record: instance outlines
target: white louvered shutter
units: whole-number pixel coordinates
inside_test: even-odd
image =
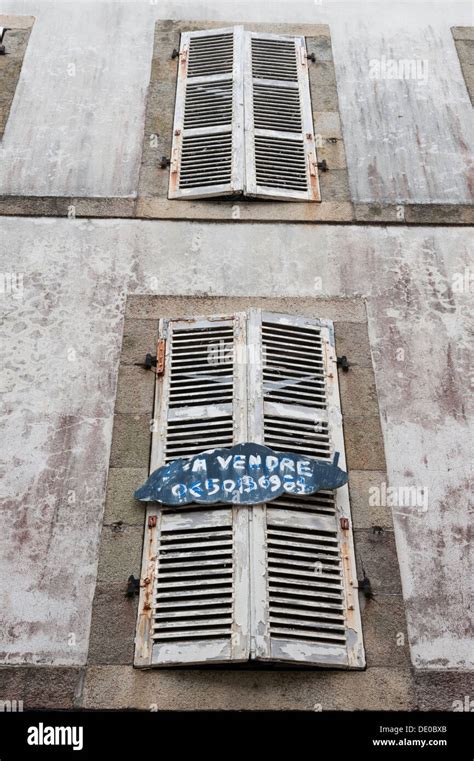
[[[243,114],[242,27],[227,28],[183,33],[181,37],[171,160],[169,198],[201,198],[242,192],[244,179]]]
[[[287,37],[276,35],[246,32],[244,46],[245,136],[246,171],[245,195],[284,200],[319,201],[320,197],[308,75],[308,64],[304,37]]]
[[[202,663],[222,663],[247,660],[249,656],[249,574],[248,511],[229,505],[193,505],[177,508],[169,508],[148,502],[136,643],[135,666],[145,666]],[[164,373],[157,378],[150,473],[163,464],[180,457],[187,458],[209,449],[227,447],[246,440],[246,382],[245,365],[234,360],[245,345],[246,326],[245,315],[237,314],[230,317],[161,321],[160,336],[166,340]]]
[[[253,657],[260,660],[343,667],[363,668],[364,661],[351,524],[349,530],[342,527],[341,518],[350,519],[348,486],[333,491],[321,491],[309,497],[283,496],[265,505],[255,506],[251,525]],[[261,356],[254,350],[256,361],[249,365],[249,438],[281,452],[294,452],[331,461],[335,449],[340,452],[339,467],[346,468],[332,323],[252,310],[248,328],[249,345],[262,348]]]

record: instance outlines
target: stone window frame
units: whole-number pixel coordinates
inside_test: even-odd
[[[358,579],[362,579],[362,566],[370,579],[378,605],[361,600],[362,628],[368,669],[375,676],[379,665],[409,667],[409,652],[403,600],[390,509],[369,505],[369,489],[387,479],[383,442],[368,333],[365,303],[362,299],[208,297],[130,296],[127,302],[120,362],[106,500],[99,554],[97,582],[93,607],[87,668],[106,670],[111,677],[115,668],[142,672],[145,682],[154,673],[163,673],[161,669],[137,669],[133,666],[138,597],[125,598],[128,576],[140,577],[145,520],[144,508],[133,499],[133,492],[148,476],[151,441],[150,422],[153,417],[155,374],[136,366],[148,352],[155,353],[159,319],[217,313],[231,313],[252,307],[313,317],[321,316],[334,321],[337,355],[346,354],[352,366],[348,373],[339,372],[341,402],[343,414],[350,496]],[[286,670],[283,665],[261,666],[257,670]],[[404,633],[404,647],[397,647],[396,638],[400,632]],[[225,665],[205,668],[231,670],[240,666]],[[192,666],[175,666],[172,670],[194,670]],[[114,621],[114,636],[110,636],[110,621]],[[335,675],[338,670],[324,669]],[[360,671],[352,671],[356,679]]]
[[[467,26],[465,27],[452,27],[451,30],[465,83],[472,105],[474,106],[474,26]]]
[[[239,24],[231,21],[208,22],[204,21],[157,21],[155,28],[151,74],[148,88],[142,158],[139,177],[137,209],[141,215],[155,217],[172,217],[178,219],[239,219],[241,214],[246,220],[263,221],[277,218],[281,221],[313,221],[333,218],[339,221],[351,221],[353,217],[347,165],[338,101],[335,70],[332,51],[329,25],[246,23],[240,24],[247,31],[305,37],[308,55],[315,54],[316,62],[308,61],[308,67],[313,121],[318,162],[325,160],[330,170],[319,173],[321,202],[295,201],[288,202],[264,200],[213,198],[201,200],[168,199],[169,167],[160,168],[162,157],[170,158],[177,78],[177,59],[171,59],[172,51],[180,48],[180,36],[182,32],[231,27]]]
[[[31,16],[0,15],[0,26],[5,27],[7,31],[4,36],[3,43],[6,53],[0,56],[0,142],[4,135],[17,86],[20,78],[22,66],[30,35],[35,19]]]
[[[149,578],[148,585],[140,583],[139,614],[137,623],[135,665],[142,668],[172,666],[272,662],[359,670],[365,667],[357,584],[348,488],[334,492],[333,514],[293,512],[286,503],[255,504],[235,511],[230,504],[217,511],[208,505],[164,510],[152,502],[142,506],[146,511],[146,534],[144,542],[141,580]],[[285,451],[285,433],[302,425],[314,425],[319,412],[313,407],[294,407],[286,391],[279,398],[266,393],[262,367],[252,359],[258,344],[262,357],[266,340],[264,326],[270,326],[272,336],[292,350],[304,351],[298,341],[308,329],[317,329],[320,342],[321,376],[324,380],[324,396],[330,461],[337,454],[345,471],[345,450],[332,321],[300,314],[278,313],[257,308],[227,312],[160,320],[157,355],[162,350],[162,373],[156,374],[150,473],[166,462],[169,445],[177,458],[182,457],[192,443],[175,441],[177,419],[205,426],[195,436],[208,436],[207,428],[214,432],[205,443],[201,437],[200,452],[217,445],[214,425],[220,421],[220,436],[225,436],[228,443],[219,445],[224,448],[235,446],[245,432],[245,441],[257,441],[272,449]],[[155,640],[152,628],[185,623],[174,619],[174,612],[163,623],[159,603],[156,611],[150,607],[150,591],[156,582],[159,596],[165,559],[161,552],[161,541],[176,541],[181,521],[188,522],[190,531],[204,528],[227,530],[232,543],[232,581],[227,575],[231,569],[219,567],[220,583],[227,583],[227,593],[232,589],[231,609],[218,618],[231,618],[232,622],[219,637],[196,637],[195,630],[177,642],[172,639]],[[277,632],[271,618],[279,613],[270,600],[269,584],[273,573],[272,556],[265,550],[274,529],[284,527],[288,530],[316,533],[329,531],[336,540],[341,563],[338,573],[344,642],[321,641],[322,632],[311,642],[305,641],[305,635],[288,634],[288,625]],[[174,359],[192,369],[195,361],[188,348],[186,360],[180,343],[184,335],[194,342],[197,330],[205,329],[211,346],[223,348],[214,330],[229,330],[231,325],[233,337],[224,339],[238,355],[248,351],[249,362],[234,361],[232,369],[232,387],[217,395],[215,384],[210,399],[208,390],[200,392],[204,398],[194,400],[200,407],[188,407],[189,400],[172,395]],[[187,616],[190,629],[217,624],[207,599],[206,621],[193,621]],[[307,356],[300,357],[300,370],[314,372]],[[271,434],[266,430],[267,415],[282,431]],[[199,591],[201,603],[194,603],[194,613],[206,596],[201,584]],[[327,603],[334,602],[326,589],[319,591]],[[298,622],[298,611],[290,604],[293,622]],[[186,572],[176,583],[189,581]],[[308,580],[292,578],[304,585]],[[182,569],[171,574],[179,578]],[[164,627],[156,635],[166,635]],[[288,331],[283,339],[279,330]],[[313,620],[312,626],[319,628],[320,624]],[[207,373],[213,373],[212,367],[208,365]],[[212,541],[207,550],[213,551]]]

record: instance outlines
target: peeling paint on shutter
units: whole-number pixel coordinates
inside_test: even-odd
[[[347,486],[333,492],[326,489],[306,498],[285,495],[270,503],[249,508],[218,505],[208,509],[196,504],[176,510],[150,503],[147,511],[135,660],[136,666],[163,666],[244,661],[251,659],[345,668],[362,668],[365,663],[362,641],[348,491]],[[150,471],[172,459],[247,440],[264,443],[279,451],[292,451],[330,460],[335,449],[340,452],[340,467],[346,467],[332,323],[252,310],[248,314],[200,319],[161,321],[160,336],[166,339],[165,373],[157,378],[155,420]]]
[[[145,533],[135,659],[135,666],[154,666],[247,660],[249,655],[249,576],[248,511],[226,505],[216,505],[210,508],[194,505],[177,510],[149,503]],[[237,314],[230,317],[161,321],[160,336],[166,338],[165,373],[157,378],[150,472],[166,462],[181,457],[187,458],[207,449],[229,446],[246,440],[246,381],[245,364],[234,361],[245,348],[246,324],[245,315]]]
[[[305,41],[303,37],[292,37],[246,32],[244,40],[244,77],[245,111],[246,195],[284,200],[320,200],[314,132],[313,127]]]
[[[251,523],[252,651],[255,659],[327,666],[362,668],[365,664],[360,621],[352,530],[342,528],[341,518],[350,518],[348,490],[346,486],[334,491],[322,491],[308,498],[285,496],[265,505],[255,506]],[[260,358],[249,367],[249,435],[251,439],[268,445],[278,451],[294,451],[329,460],[335,450],[340,452],[339,467],[346,468],[332,323],[252,310],[248,328],[248,342],[253,347],[262,346]],[[260,356],[254,347],[253,356]]]
[[[242,192],[244,167],[243,150],[244,129],[243,109],[242,45],[243,27],[238,27],[182,33],[181,38],[171,161],[169,198],[201,198]]]

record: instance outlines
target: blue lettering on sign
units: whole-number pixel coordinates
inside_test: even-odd
[[[135,492],[134,497],[141,501],[153,501],[172,506],[179,506],[193,503],[202,504],[226,503],[247,505],[264,503],[275,499],[285,493],[300,495],[310,495],[322,489],[335,489],[347,484],[348,474],[338,467],[339,453],[335,453],[333,461],[329,462],[293,453],[280,453],[260,444],[246,443],[237,445],[229,449],[216,449],[203,452],[188,460],[178,459],[154,471],[145,483]]]

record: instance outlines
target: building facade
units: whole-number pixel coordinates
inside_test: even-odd
[[[25,708],[142,709],[466,710],[472,691],[471,555],[469,518],[470,470],[469,395],[472,383],[468,334],[472,288],[472,115],[474,34],[467,3],[387,4],[375,19],[371,5],[326,2],[262,3],[56,3],[11,1],[1,21],[5,54],[0,57],[0,184],[3,450],[1,699],[23,701]],[[250,441],[329,460],[339,450],[349,486],[296,504],[284,496],[265,507],[170,510],[132,498],[156,466],[218,446]],[[159,562],[170,565],[157,607],[148,594],[159,551],[168,542]],[[225,353],[210,368],[203,329]],[[202,46],[203,53],[182,55],[188,34]],[[227,353],[241,329],[246,357]],[[300,40],[295,75],[285,53]],[[313,579],[306,566],[321,564]],[[182,140],[193,146],[188,160]],[[190,561],[189,546],[201,549]]]

